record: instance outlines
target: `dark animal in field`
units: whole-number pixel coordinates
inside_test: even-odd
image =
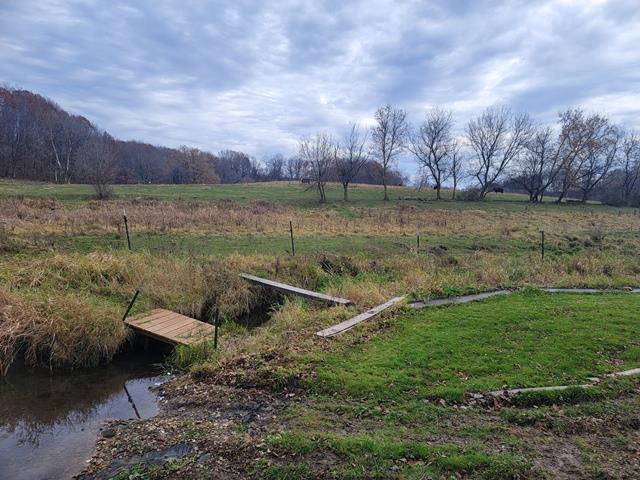
[[[312,178],[302,178],[301,181],[302,184],[310,184],[312,180],[310,179]]]
[[[434,185],[433,188],[433,190],[437,190],[441,187],[438,185]]]
[[[500,187],[494,187],[493,190],[494,193],[504,193],[504,188]]]

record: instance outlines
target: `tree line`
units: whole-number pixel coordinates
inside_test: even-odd
[[[326,201],[326,182],[339,182],[343,187],[343,200],[348,200],[348,187],[354,183],[383,184],[385,201],[389,198],[387,185],[403,185],[407,181],[397,169],[397,160],[402,156],[411,156],[419,167],[418,186],[434,188],[437,199],[442,199],[442,189],[448,187],[454,200],[461,186],[465,186],[465,199],[483,199],[493,190],[521,191],[527,193],[531,202],[540,202],[547,196],[555,196],[557,201],[598,199],[621,205],[640,205],[640,137],[611,122],[605,115],[588,113],[579,108],[562,111],[553,125],[537,125],[527,113],[516,113],[506,107],[489,107],[457,131],[451,111],[440,108],[430,109],[417,125],[409,124],[405,110],[389,105],[376,109],[370,129],[353,122],[341,138],[323,131],[299,140],[297,155],[289,157],[277,154],[260,161],[243,152],[223,150],[216,154],[185,146],[175,149],[134,141],[122,141],[114,138],[82,116],[70,114],[50,100],[28,91],[0,87],[0,177],[67,183],[92,183],[100,197],[108,196],[112,183],[234,183],[283,180],[302,180],[317,189],[321,203]]]
[[[338,141],[327,132],[304,138],[299,141],[299,156],[308,165],[322,202],[326,201],[325,186],[333,170],[344,187],[344,200],[348,198],[348,187],[363,164],[373,161],[379,166],[384,192],[384,199],[388,201],[387,172],[394,167],[399,155],[409,155],[416,161],[419,171],[418,187],[422,188],[428,185],[434,189],[438,200],[442,199],[442,188],[449,187],[454,200],[460,185],[466,184],[465,198],[483,200],[489,192],[507,190],[527,193],[531,202],[542,202],[545,196],[552,195],[560,202],[569,200],[584,202],[596,198],[615,205],[640,205],[640,138],[637,133],[626,131],[602,114],[589,114],[579,107],[561,112],[555,125],[537,125],[527,113],[513,113],[510,108],[501,106],[489,107],[466,124],[462,132],[456,132],[452,112],[441,108],[434,108],[428,111],[422,121],[416,125],[408,124],[406,111],[386,104],[375,112],[373,126],[367,132],[355,124],[350,125],[346,136]]]
[[[307,175],[307,165],[297,157],[286,158],[278,153],[260,162],[244,152],[222,150],[216,154],[185,146],[175,149],[134,141],[122,141],[114,138],[83,116],[70,114],[52,101],[31,91],[0,87],[0,177],[62,183],[93,183],[99,197],[109,196],[112,183],[233,183],[286,180],[300,180]],[[379,183],[381,179],[377,163],[369,162],[358,172],[357,181],[363,183]],[[393,182],[400,183],[404,180],[397,171],[392,173]],[[337,180],[337,172],[332,171],[330,179]]]

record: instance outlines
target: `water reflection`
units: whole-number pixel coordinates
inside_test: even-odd
[[[105,419],[149,418],[157,413],[156,399],[149,387],[161,381],[159,364],[160,358],[157,354],[136,354],[118,360],[104,367],[65,374],[50,375],[49,371],[33,371],[17,368],[10,372],[6,379],[0,381],[0,479],[45,479],[68,478],[80,471],[86,461],[92,454],[96,437]]]

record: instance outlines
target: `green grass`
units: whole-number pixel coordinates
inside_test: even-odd
[[[626,294],[581,295],[569,294],[518,295],[463,305],[423,310],[395,318],[392,329],[370,341],[346,352],[330,355],[312,387],[321,392],[336,392],[354,397],[368,396],[382,400],[396,400],[408,395],[429,398],[443,397],[460,400],[462,393],[510,388],[583,383],[592,375],[635,367],[640,363],[640,326],[637,321],[637,311],[640,297]]]
[[[114,194],[119,198],[141,198],[165,200],[213,200],[262,201],[296,206],[306,208],[319,206],[317,192],[297,182],[273,182],[267,183],[232,184],[218,185],[117,185],[113,186]],[[449,199],[449,193],[445,191],[443,201],[436,201],[434,192],[430,189],[418,191],[409,187],[390,187],[390,202],[383,201],[383,191],[381,186],[361,185],[352,185],[350,189],[350,199],[347,205],[363,207],[376,207],[417,204],[428,208],[432,207],[461,209],[494,208],[515,210],[560,208],[565,209],[583,208],[608,209],[614,208],[591,203],[586,206],[573,204],[560,206],[553,204],[553,199],[548,197],[543,205],[530,205],[527,196],[520,194],[489,194],[484,202],[453,201]],[[0,198],[21,197],[44,198],[55,198],[67,203],[79,203],[93,199],[95,195],[92,185],[74,184],[57,184],[4,180],[0,179]],[[328,200],[327,205],[340,209],[346,204],[342,199],[342,186],[331,182],[326,189]],[[398,200],[406,196],[418,197],[430,201],[424,202]],[[350,215],[348,209],[345,214]]]

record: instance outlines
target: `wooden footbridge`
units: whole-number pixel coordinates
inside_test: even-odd
[[[214,333],[214,326],[210,324],[167,310],[161,309],[156,309],[146,314],[124,319],[124,323],[140,333],[158,340],[175,345],[188,345],[195,344],[208,339],[213,339]]]

